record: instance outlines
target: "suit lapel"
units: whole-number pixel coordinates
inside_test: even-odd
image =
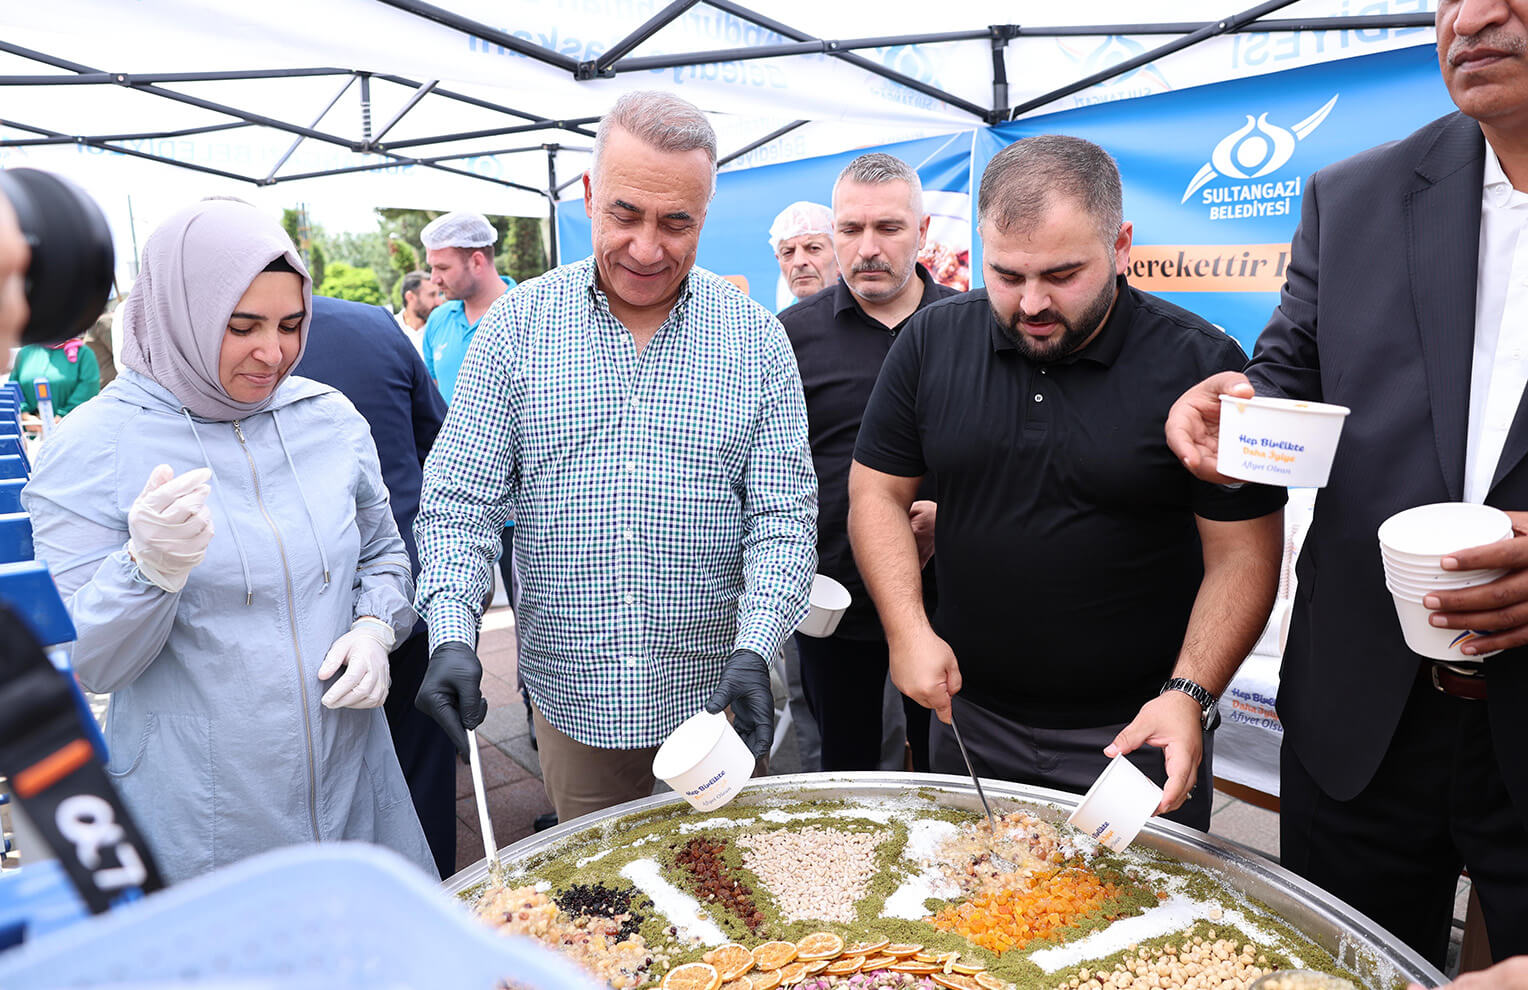
[[[1409,282],[1424,359],[1438,454],[1451,501],[1462,499],[1472,364],[1483,168],[1484,140],[1476,122],[1456,113],[1416,166],[1420,184],[1406,195]]]

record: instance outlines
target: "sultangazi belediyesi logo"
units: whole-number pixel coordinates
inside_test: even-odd
[[[1270,114],[1245,115],[1245,123],[1224,136],[1213,148],[1209,160],[1201,167],[1187,186],[1180,202],[1186,204],[1197,192],[1212,221],[1254,217],[1287,215],[1303,190],[1303,179],[1299,174],[1283,180],[1269,178],[1290,163],[1298,144],[1316,130],[1329,116],[1340,96],[1334,95],[1315,112],[1286,128],[1269,120]]]

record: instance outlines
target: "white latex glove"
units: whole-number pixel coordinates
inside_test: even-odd
[[[142,574],[156,586],[173,593],[182,590],[191,570],[201,563],[214,532],[210,511],[205,504],[210,491],[209,481],[212,473],[209,468],[198,468],[175,477],[169,465],[161,464],[152,471],[143,490],[133,503],[128,514],[129,539],[127,549]]]
[[[323,695],[322,704],[329,708],[374,708],[383,704],[390,688],[390,669],[388,655],[395,641],[395,635],[391,626],[378,619],[363,616],[352,624],[351,630],[336,640],[327,653],[318,673],[320,681],[331,678],[343,664],[345,671]]]

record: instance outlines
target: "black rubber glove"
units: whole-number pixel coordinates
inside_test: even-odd
[[[757,759],[768,756],[774,733],[774,704],[768,667],[762,656],[750,651],[738,649],[726,660],[717,689],[705,705],[705,710],[713,714],[721,712],[730,705],[734,718],[734,727]]]
[[[469,762],[470,752],[467,731],[479,726],[486,716],[488,706],[481,693],[482,667],[472,648],[461,642],[445,642],[436,647],[431,656],[414,705],[438,723],[452,740],[463,762]]]

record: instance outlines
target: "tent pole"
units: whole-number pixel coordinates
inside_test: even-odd
[[[577,71],[579,63],[570,57],[553,51],[482,23],[419,0],[375,0],[381,3],[459,31],[572,73]]]
[[[1267,0],[1265,2],[1219,21],[1205,24],[1189,34],[1077,81],[1029,100],[1015,107],[1004,116],[1011,120],[1037,108],[1149,63],[1213,37],[1229,32],[1258,19],[1263,15],[1290,5],[1297,0]]]
[[[269,184],[273,182],[276,174],[295,152],[305,138],[298,136],[291,144],[286,151],[273,166],[264,179],[262,184]],[[311,126],[316,128],[321,121],[343,96],[348,90],[355,80],[353,74],[318,115]]]
[[[387,133],[426,96],[436,88],[439,79],[427,81],[423,86],[417,87],[415,92],[403,107],[386,123],[369,143],[373,145],[380,143]]]
[[[771,142],[799,127],[810,122],[805,119],[798,119],[785,125],[749,144],[719,159],[717,163],[718,169],[754,150]]]
[[[557,230],[557,201],[556,192],[558,188],[555,161],[559,146],[555,144],[544,145],[547,152],[548,178],[547,197],[549,206],[548,229],[548,255],[549,267],[557,267],[560,263],[560,257]]]
[[[989,115],[989,109],[970,102],[937,87],[932,86],[859,55],[834,49],[830,53],[846,62],[928,96],[945,102],[985,121]],[[708,0],[709,5],[796,41],[815,41],[819,40],[729,0]],[[829,42],[830,48],[837,43]]]
[[[457,141],[522,133],[555,128],[570,129],[566,126],[571,123],[582,122],[592,123],[598,121],[598,117],[591,118],[579,118],[575,121],[545,121],[508,127],[433,136],[388,143],[386,147],[392,151],[425,145],[434,145]]]
[[[575,75],[580,80],[608,74],[617,61],[677,19],[700,0],[674,0],[668,5],[594,61],[581,63]]]

